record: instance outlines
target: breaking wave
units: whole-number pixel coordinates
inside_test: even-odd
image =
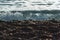
[[[53,18],[58,19],[56,20],[60,20],[60,15],[59,11],[0,11],[0,20],[10,21],[13,20],[30,20],[28,19],[37,20],[49,20]]]

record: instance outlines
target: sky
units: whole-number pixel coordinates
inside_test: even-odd
[[[0,0],[0,11],[4,10],[3,11],[18,10],[22,11],[25,10],[60,10],[60,0],[7,0],[3,1],[5,0]]]

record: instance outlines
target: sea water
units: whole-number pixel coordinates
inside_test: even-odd
[[[26,11],[25,12],[23,11],[21,12],[21,11],[7,11],[7,12],[2,11],[0,12],[0,20],[12,21],[11,20],[30,20],[31,19],[31,20],[50,20],[50,19],[53,19],[53,18],[58,20],[60,20],[60,13],[56,13],[55,12],[54,13],[53,12],[52,13],[47,11],[47,12],[42,13],[42,12],[39,11],[39,12],[38,11],[37,12],[35,11],[32,12],[32,11],[29,12],[29,11]],[[36,13],[35,12],[36,12]],[[48,13],[47,12],[48,12]]]
[[[0,0],[0,20],[12,21],[13,20],[31,20],[29,19],[34,20],[50,20],[54,18],[54,19],[59,20],[60,20],[60,13],[59,0],[58,1],[54,1],[50,0],[52,1],[47,0],[49,1],[45,0],[47,1],[41,0],[40,1],[38,0],[33,1],[35,0]]]

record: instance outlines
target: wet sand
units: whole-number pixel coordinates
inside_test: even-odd
[[[10,22],[12,21],[8,22],[4,21],[0,21],[0,40],[60,40],[60,21],[51,20],[43,21],[37,21],[29,20],[26,20],[22,21],[14,21]]]

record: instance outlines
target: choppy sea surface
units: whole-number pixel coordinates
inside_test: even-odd
[[[51,10],[51,11],[46,10],[44,11],[5,11],[7,12],[3,11],[0,11],[0,20],[10,21],[15,20],[31,20],[29,19],[34,20],[50,20],[54,18],[54,19],[59,20],[60,20],[60,11],[58,10],[54,10],[56,11]]]
[[[49,20],[55,18],[53,19],[60,20],[60,0],[55,1],[57,0],[0,0],[0,20],[10,21],[15,20],[30,20],[28,19],[35,20]]]

